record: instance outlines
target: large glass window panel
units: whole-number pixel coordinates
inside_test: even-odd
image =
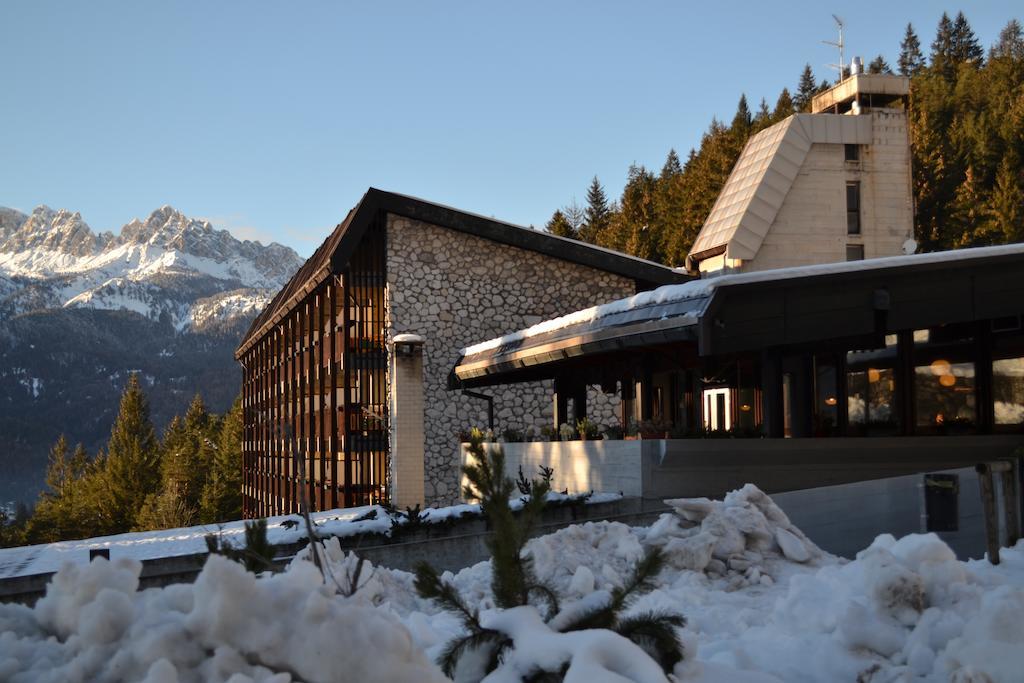
[[[814,386],[815,400],[814,425],[814,436],[832,436],[837,434],[839,426],[839,405],[837,383],[837,374],[835,362],[832,358],[818,356],[815,360],[815,382]]]
[[[996,425],[1024,425],[1024,358],[1010,358],[993,361],[993,382],[994,420]]]
[[[975,368],[973,362],[952,363],[944,359],[937,359],[927,365],[915,365],[916,419],[917,426],[931,428],[941,431],[955,431],[959,428],[968,429],[972,428],[976,422]]]
[[[847,353],[847,415],[849,432],[854,435],[893,435],[899,432],[900,427],[896,401],[896,376],[894,370],[896,360],[897,344],[896,335],[887,335],[884,346],[878,349],[852,350]]]
[[[924,433],[952,433],[972,431],[977,423],[975,368],[972,358],[973,349],[972,328],[967,325],[949,325],[914,331],[915,423],[917,431]]]

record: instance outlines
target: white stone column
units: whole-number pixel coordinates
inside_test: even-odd
[[[423,337],[411,334],[399,334],[394,337],[391,358],[391,397],[391,503],[399,509],[425,504],[424,481],[425,477],[424,458],[425,445],[424,426],[424,402]]]

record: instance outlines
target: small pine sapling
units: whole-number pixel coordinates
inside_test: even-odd
[[[625,585],[613,591],[607,604],[584,611],[570,610],[563,614],[556,594],[536,578],[530,555],[524,555],[525,545],[538,521],[551,486],[552,468],[541,468],[542,479],[527,481],[520,468],[517,483],[504,475],[505,459],[500,447],[486,451],[479,437],[470,442],[469,451],[476,461],[462,469],[468,483],[464,488],[465,498],[478,500],[493,532],[487,543],[492,555],[492,594],[497,608],[508,609],[531,605],[538,599],[544,606],[545,621],[554,632],[564,632],[588,629],[608,629],[633,642],[646,652],[669,674],[684,655],[675,630],[685,625],[685,619],[680,615],[663,612],[648,612],[627,617],[621,615],[637,597],[653,589],[655,579],[665,564],[660,550],[653,549],[639,561]],[[462,656],[473,651],[485,662],[484,673],[493,672],[514,644],[506,633],[485,627],[480,623],[479,610],[467,605],[453,585],[441,579],[436,570],[427,563],[421,563],[416,569],[415,587],[419,595],[458,615],[467,634],[448,642],[437,661],[446,675],[454,677]],[[568,667],[567,663],[557,671],[537,671],[529,681],[560,681]],[[508,501],[516,488],[529,495],[519,516],[514,515]]]
[[[244,565],[247,571],[257,573],[273,569],[274,550],[268,539],[267,532],[267,521],[264,517],[245,524],[244,537],[245,541],[243,547],[235,547],[216,534],[209,534],[204,538],[209,553],[221,555]]]

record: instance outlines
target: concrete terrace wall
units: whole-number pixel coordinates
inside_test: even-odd
[[[486,403],[447,389],[447,378],[463,347],[538,323],[543,320],[636,293],[631,279],[423,222],[389,214],[387,222],[387,334],[413,333],[424,337],[425,417],[425,493],[427,505],[449,504],[458,498],[458,432],[470,426],[486,426]],[[547,383],[526,383],[484,390],[495,397],[495,430],[548,425],[552,415],[551,388]],[[603,424],[616,424],[616,399],[591,391],[590,417]]]
[[[717,497],[751,482],[770,494],[963,467],[1002,458],[1010,458],[1024,443],[1022,436],[1000,436],[776,439],[706,439],[540,442],[499,444],[505,451],[507,475],[516,477],[520,465],[528,477],[536,476],[540,465],[554,468],[553,485],[556,490],[568,489],[572,493],[596,490],[658,500],[677,497]],[[463,448],[462,459],[469,457]]]

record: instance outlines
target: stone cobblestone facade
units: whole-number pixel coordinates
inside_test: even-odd
[[[408,332],[424,337],[425,496],[427,505],[450,504],[458,498],[459,462],[458,432],[472,426],[487,426],[486,402],[447,389],[448,376],[462,348],[578,309],[633,295],[636,286],[632,279],[435,225],[389,214],[387,221],[387,288],[386,317],[389,337]],[[494,396],[495,429],[535,427],[550,424],[552,412],[550,382],[537,382],[490,388],[483,392]],[[593,386],[589,391],[588,408],[591,418],[604,425],[617,423],[617,397],[605,395]]]

